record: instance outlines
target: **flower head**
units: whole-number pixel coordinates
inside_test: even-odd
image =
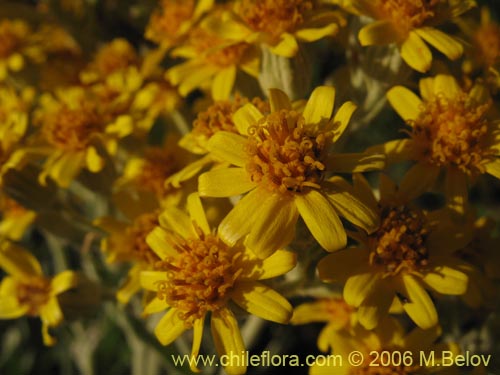
[[[202,174],[199,179],[199,191],[202,196],[224,197],[237,195],[248,192],[222,222],[218,229],[221,237],[232,244],[249,233],[246,244],[260,257],[264,258],[280,247],[287,245],[293,238],[299,214],[321,246],[329,251],[338,250],[346,245],[346,235],[339,218],[339,214],[372,232],[378,224],[372,212],[356,198],[349,184],[339,177],[332,179],[329,174],[336,171],[347,172],[382,167],[383,163],[360,154],[330,154],[330,146],[341,136],[355,108],[351,102],[343,103],[332,120],[335,90],[330,87],[320,87],[313,92],[303,111],[294,109],[287,96],[281,90],[271,90],[270,95],[271,112],[266,115],[249,102],[232,116],[239,134],[223,131],[218,132],[210,138],[207,147],[214,156],[236,167],[220,168]]]
[[[240,242],[229,245],[210,228],[198,194],[191,194],[188,199],[189,217],[178,209],[170,208],[162,213],[159,218],[161,225],[156,227],[147,238],[147,242],[162,261],[156,263],[154,271],[143,271],[140,276],[141,284],[145,289],[156,292],[156,296],[145,308],[144,312],[148,314],[168,309],[166,313],[155,328],[155,334],[163,345],[169,344],[187,329],[195,329],[191,356],[198,356],[205,318],[210,314],[212,335],[219,355],[244,352],[244,344],[234,315],[231,310],[231,301],[248,312],[269,320],[280,323],[287,323],[292,313],[291,305],[278,293],[259,281],[277,276],[285,273],[295,266],[295,256],[289,252],[280,250],[266,260],[259,260]],[[230,374],[240,374],[246,371],[244,363],[237,366],[228,366],[225,370]]]
[[[0,284],[0,319],[14,319],[24,315],[38,317],[42,320],[42,332],[45,345],[53,345],[56,341],[49,333],[49,328],[58,326],[63,321],[63,315],[57,297],[62,293],[76,286],[78,282],[78,276],[72,271],[63,271],[52,278],[44,277],[40,264],[30,253],[23,249],[6,242],[2,242],[0,252],[0,265],[9,275],[4,278]]]

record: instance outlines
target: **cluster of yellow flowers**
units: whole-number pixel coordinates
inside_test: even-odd
[[[353,349],[365,354],[363,363],[312,364],[310,374],[421,374],[450,371],[440,366],[440,349],[459,354],[461,336],[440,328],[449,325],[447,312],[457,295],[470,312],[496,317],[499,273],[498,201],[488,196],[498,192],[500,176],[500,28],[489,8],[468,0],[159,0],[153,5],[130,0],[123,20],[134,30],[117,30],[95,15],[114,2],[44,0],[33,6],[13,1],[0,3],[0,268],[4,271],[0,286],[0,319],[40,317],[44,345],[56,345],[54,334],[81,321],[96,320],[111,302],[123,314],[154,330],[154,336],[163,346],[190,338],[190,359],[209,352],[203,332],[210,320],[211,339],[219,356],[246,352],[249,331],[238,327],[255,316],[274,323],[296,325],[327,322],[317,339],[318,350],[347,357]],[[416,362],[373,365],[372,351],[412,352],[436,350],[432,369]],[[225,365],[227,374],[245,374],[248,364],[239,362]],[[188,361],[192,371],[199,372],[198,360]],[[97,37],[108,26],[111,36]],[[81,313],[91,307],[91,318]]]

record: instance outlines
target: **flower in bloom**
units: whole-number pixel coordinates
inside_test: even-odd
[[[356,197],[350,185],[340,177],[329,178],[329,172],[348,173],[384,167],[380,158],[357,154],[334,154],[329,152],[331,145],[337,141],[344,131],[355,108],[354,103],[346,102],[340,107],[332,119],[335,92],[334,88],[324,86],[315,89],[303,110],[294,110],[287,95],[278,89],[270,90],[270,113],[265,115],[250,102],[235,112],[233,117],[238,133],[219,131],[210,138],[207,147],[214,156],[233,165],[225,168],[217,168],[200,175],[198,192],[203,196],[216,197],[228,197],[247,193],[219,225],[219,234],[228,244],[233,244],[246,235],[246,244],[261,258],[267,257],[275,250],[286,245],[293,239],[296,223],[300,215],[319,244],[328,251],[338,250],[346,245],[346,235],[339,215],[371,232],[378,226],[376,215]]]
[[[29,25],[25,22],[21,20],[0,19],[0,81],[4,81],[10,71],[18,72],[23,68],[25,63],[23,53],[23,51],[27,44],[31,33]]]
[[[0,282],[0,319],[13,319],[23,316],[40,317],[42,324],[42,334],[45,345],[53,345],[56,341],[49,333],[49,328],[58,326],[63,320],[63,314],[58,299],[58,295],[78,285],[78,275],[72,271],[64,271],[51,278],[44,276],[39,262],[27,251],[19,247],[2,241],[0,251],[0,267],[9,274]]]
[[[403,59],[409,66],[420,72],[425,72],[430,69],[432,61],[432,53],[424,41],[432,46],[452,60],[459,58],[463,52],[463,47],[456,39],[439,30],[435,26],[452,19],[465,12],[476,4],[471,0],[433,0],[429,1],[419,0],[352,0],[348,3],[355,9],[357,13],[371,17],[375,20],[361,29],[358,36],[362,46],[376,45],[397,44]]]
[[[344,283],[343,297],[350,305],[358,308],[357,312],[360,323],[368,329],[374,328],[382,317],[386,315],[394,301],[399,304],[414,322],[423,329],[431,328],[438,323],[438,316],[433,302],[427,290],[444,295],[462,295],[467,291],[468,278],[463,269],[471,267],[453,255],[454,252],[465,247],[472,238],[472,229],[467,225],[459,226],[453,223],[446,210],[426,212],[410,204],[406,192],[402,189],[398,191],[396,185],[382,174],[380,186],[380,201],[377,206],[381,224],[378,230],[371,234],[367,234],[362,231],[352,235],[359,241],[359,245],[329,255],[322,259],[318,265],[319,275],[322,280],[328,282],[339,281]],[[377,204],[370,188],[363,176],[355,175],[355,188],[371,206]]]
[[[404,177],[401,186],[404,191],[413,191],[412,195],[417,196],[434,185],[441,171],[445,171],[445,192],[449,207],[458,212],[463,212],[468,198],[468,184],[481,174],[488,173],[500,179],[500,164],[498,139],[499,121],[490,118],[491,99],[482,85],[477,84],[468,90],[461,88],[453,77],[448,75],[436,75],[438,76],[421,79],[419,84],[421,98],[405,87],[397,86],[388,91],[387,98],[396,111],[411,128],[407,131],[409,138],[392,141],[382,146],[388,158],[388,163],[400,160],[412,160],[417,161]],[[376,145],[374,149],[380,149]]]
[[[334,36],[341,26],[345,25],[345,20],[341,14],[320,2],[309,0],[239,0],[234,3],[233,14],[227,17],[226,21],[214,27],[220,35],[230,35],[235,39],[268,47],[273,54],[288,57],[294,57],[299,49],[298,41],[305,42],[313,42],[328,36]]]
[[[318,348],[323,352],[327,352],[339,342],[338,332],[352,329],[357,323],[357,319],[355,309],[350,306],[339,296],[322,298],[312,302],[303,303],[295,308],[290,323],[294,325],[306,324],[316,322],[325,322],[326,324],[319,334],[317,341]]]
[[[196,88],[205,89],[210,88],[213,99],[218,100],[228,99],[233,88],[237,72],[240,69],[257,79],[259,71],[259,56],[254,46],[243,41],[233,39],[231,34],[222,37],[209,29],[206,24],[224,22],[222,12],[214,12],[208,16],[196,27],[189,32],[186,43],[170,52],[172,56],[185,58],[186,61],[171,68],[166,74],[167,79],[175,85],[179,85],[179,91],[181,95],[186,95]]]
[[[440,373],[449,373],[450,368],[440,368],[443,362],[443,352],[450,353],[452,358],[459,353],[459,348],[455,343],[439,342],[442,330],[439,326],[426,330],[417,327],[407,333],[401,327],[394,319],[386,318],[377,329],[370,331],[358,325],[353,331],[341,331],[337,340],[337,344],[333,349],[332,353],[341,357],[343,361],[317,361],[310,369],[309,375],[378,375],[382,374],[393,375],[402,375]],[[360,362],[346,360],[351,353],[360,353]],[[431,364],[421,360],[423,353],[426,357],[432,355],[434,360]],[[389,360],[384,359],[384,353],[390,354]]]
[[[27,209],[13,199],[10,198],[4,194],[0,194],[0,238],[5,238],[16,241],[21,239],[26,229],[32,224],[35,219],[36,215],[34,211]]]
[[[144,309],[145,315],[167,310],[155,329],[155,335],[163,345],[167,345],[188,329],[193,329],[193,342],[191,356],[196,357],[199,353],[205,319],[210,314],[211,333],[219,355],[241,354],[245,349],[243,340],[234,314],[231,309],[232,302],[250,313],[274,322],[287,323],[292,313],[292,307],[284,297],[260,281],[284,274],[295,266],[296,259],[293,253],[280,249],[272,256],[264,260],[257,259],[243,243],[229,244],[222,239],[210,228],[198,195],[194,193],[188,197],[189,216],[179,209],[171,208],[164,211],[159,218],[160,224],[147,236],[147,242],[161,260],[156,265],[154,271],[143,271],[140,276],[142,287],[157,294]],[[246,370],[245,364],[237,363],[224,368],[228,374],[243,374]],[[191,369],[196,370],[193,364]]]
[[[244,105],[250,102],[263,113],[270,113],[269,103],[257,97],[251,100],[236,93],[233,99],[215,101],[203,111],[199,112],[196,118],[193,122],[193,126],[190,132],[183,136],[179,143],[180,146],[194,154],[200,155],[203,157],[194,161],[181,170],[170,177],[167,181],[174,186],[180,186],[181,182],[189,179],[196,175],[204,168],[211,165],[216,166],[222,162],[213,156],[207,148],[208,142],[213,135],[220,131],[225,131],[237,134],[238,132],[232,118],[234,113]]]

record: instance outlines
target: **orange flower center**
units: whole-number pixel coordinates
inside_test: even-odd
[[[495,24],[488,24],[478,29],[474,36],[474,43],[479,54],[478,58],[486,67],[490,67],[497,63],[500,57],[500,27]]]
[[[299,193],[311,189],[318,189],[324,176],[325,166],[322,161],[326,154],[332,135],[330,131],[319,132],[312,136],[306,128],[303,115],[295,111],[282,110],[271,114],[249,129],[249,136],[246,151],[248,155],[247,170],[254,182],[264,184],[270,189],[284,193],[290,192]]]
[[[144,163],[141,171],[136,180],[137,185],[140,189],[154,193],[159,197],[164,197],[168,192],[168,188],[165,184],[165,180],[180,169],[178,162],[175,156],[171,151],[157,147],[152,147],[147,149],[144,156]]]
[[[3,20],[0,24],[0,59],[3,59],[11,55],[20,45],[22,40],[22,36],[11,21],[7,20]]]
[[[102,131],[102,124],[94,106],[89,104],[82,103],[78,109],[73,109],[63,105],[56,113],[47,114],[44,119],[43,133],[49,143],[58,148],[67,151],[82,151],[88,146],[92,137]]]
[[[447,98],[443,95],[438,95],[426,102],[423,110],[418,118],[414,122],[411,136],[415,142],[421,158],[431,164],[438,166],[455,166],[467,174],[476,173],[484,173],[482,162],[491,156],[486,144],[488,132],[488,121],[483,117],[492,103],[477,104],[470,101],[463,92],[452,99]]]
[[[204,58],[206,62],[221,68],[237,64],[242,58],[249,45],[245,42],[241,42],[228,45],[228,41],[213,34],[202,28],[194,28],[190,34],[189,38],[190,44],[194,47],[198,54]]]
[[[387,207],[382,210],[381,220],[381,224],[378,230],[369,237],[369,245],[371,250],[370,257],[370,264],[384,267],[387,274],[392,275],[399,273],[402,269],[411,270],[415,270],[427,265],[428,259],[428,253],[425,243],[428,232],[426,228],[424,219],[419,212],[412,210],[405,206]]]
[[[28,306],[29,308],[27,314],[31,316],[38,316],[41,307],[47,303],[50,297],[51,286],[49,281],[42,277],[32,277],[29,281],[19,282],[17,286],[17,298],[20,305]]]
[[[126,229],[128,235],[129,235],[134,239],[131,248],[133,257],[148,264],[153,265],[161,259],[154,253],[146,242],[146,238],[151,231],[157,226],[159,225],[157,211],[152,213],[146,213],[139,216],[135,219],[132,225]]]
[[[161,5],[151,16],[148,26],[148,30],[146,36],[151,40],[160,44],[165,39],[169,40],[177,37],[183,23],[191,19],[193,15],[195,7],[195,0],[162,0]]]
[[[169,306],[176,308],[180,311],[180,318],[184,320],[187,327],[191,327],[194,321],[201,318],[209,311],[217,311],[226,304],[230,292],[241,271],[235,264],[242,252],[235,252],[215,235],[202,233],[198,228],[198,238],[184,239],[177,236],[174,241],[174,247],[180,255],[175,258],[170,258],[160,263],[158,269],[166,271],[166,280],[159,283],[158,288],[158,298],[165,299]]]
[[[96,69],[100,76],[104,77],[116,71],[124,69],[131,65],[136,64],[138,59],[133,47],[126,41],[122,39],[118,39],[105,46],[99,50],[94,59],[94,64]]]
[[[374,7],[378,13],[374,16],[378,19],[386,19],[392,21],[404,39],[405,39],[410,30],[419,27],[424,24],[425,21],[435,16],[435,11],[441,0],[379,0]]]
[[[300,25],[304,22],[304,14],[313,8],[313,0],[242,0],[239,5],[237,12],[247,25],[254,30],[266,33],[276,40],[285,32],[292,32]]]
[[[234,101],[216,101],[204,111],[199,113],[196,119],[193,123],[193,128],[192,133],[198,135],[206,137],[207,139],[219,131],[225,131],[234,133],[238,133],[238,132],[232,119],[233,114],[240,108],[249,102],[249,99],[236,94]],[[268,103],[259,98],[253,98],[252,103],[262,112],[267,114],[270,110]]]

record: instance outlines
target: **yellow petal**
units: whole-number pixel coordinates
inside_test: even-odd
[[[400,194],[408,201],[413,200],[431,188],[435,183],[440,172],[440,168],[421,163],[416,163],[406,172],[400,185]]]
[[[454,38],[439,30],[432,27],[423,27],[415,29],[415,31],[419,36],[438,50],[452,60],[458,59],[462,55],[463,51],[463,46]]]
[[[293,200],[287,197],[283,198],[280,194],[272,194],[262,201],[256,215],[256,220],[245,243],[259,258],[264,259],[274,253],[277,249],[287,245],[292,241],[295,233],[295,228],[298,218],[298,212]]]
[[[347,242],[347,237],[342,224],[334,208],[326,197],[322,194],[314,190],[312,190],[305,194],[296,196],[295,201],[300,214],[313,236],[324,249],[328,251],[333,251],[341,249],[345,247]]]
[[[164,228],[172,230],[184,238],[189,238],[195,234],[194,227],[193,229],[191,218],[180,209],[176,207],[170,206],[160,213],[159,219],[160,225]]]
[[[466,274],[456,269],[446,266],[439,266],[424,275],[423,280],[426,284],[439,293],[447,295],[461,295],[466,292],[468,283],[468,278]]]
[[[316,322],[331,322],[339,330],[344,322],[337,320],[331,320],[335,315],[335,303],[337,302],[332,299],[327,298],[314,301],[315,302],[304,303],[296,307],[293,312],[293,315],[290,321],[291,324],[298,325],[306,324]],[[339,309],[342,309],[341,303],[343,303],[342,299],[338,297]]]
[[[332,153],[327,160],[328,170],[337,173],[359,173],[383,169],[385,166],[385,156],[382,154],[349,153]]]
[[[376,286],[370,295],[366,298],[358,309],[358,318],[361,325],[367,329],[370,330],[374,329],[382,319],[387,316],[390,307],[395,295],[394,291],[389,288],[384,281],[380,281]]]
[[[27,313],[30,307],[27,305],[20,305],[18,301],[17,296],[0,296],[0,319],[14,319],[22,316]]]
[[[368,251],[362,248],[348,248],[328,255],[321,259],[318,264],[318,271],[320,279],[325,282],[336,282],[345,283],[348,278],[352,276],[361,263],[368,262],[369,255]]]
[[[491,175],[497,178],[498,179],[500,179],[500,158],[499,160],[498,158],[493,161],[487,164],[485,164],[486,172]]]
[[[334,36],[338,31],[340,27],[336,24],[332,23],[322,27],[314,28],[303,28],[295,32],[295,35],[297,38],[306,42],[311,42],[316,41],[325,37]]]
[[[429,49],[418,35],[414,31],[410,31],[407,39],[403,43],[401,47],[401,56],[406,63],[411,67],[419,72],[424,73],[430,69],[432,60],[432,55]]]
[[[155,335],[162,345],[167,345],[171,343],[181,335],[186,329],[185,322],[179,318],[180,311],[175,308],[170,308],[161,319],[157,325],[154,331]]]
[[[10,275],[22,279],[37,275],[42,276],[42,270],[40,265],[36,258],[29,252],[15,245],[8,243],[7,248],[2,247],[0,250],[0,267]]]
[[[44,345],[48,346],[52,346],[56,344],[57,340],[49,334],[49,327],[48,323],[42,321],[42,334]]]
[[[165,271],[142,271],[139,278],[141,287],[147,290],[154,291],[158,291],[159,289],[160,283],[167,281],[167,276]]]
[[[199,176],[198,185],[198,191],[201,197],[227,197],[236,196],[247,192],[255,188],[257,184],[251,180],[251,177],[245,168],[222,168],[218,169],[214,169]]]
[[[60,324],[63,319],[63,315],[60,307],[56,297],[50,297],[47,303],[42,306],[40,310],[40,316],[43,322],[48,324],[49,326],[54,327]]]
[[[86,157],[86,163],[88,170],[94,173],[101,171],[104,166],[105,162],[103,158],[99,155],[95,147],[91,146],[87,148]]]
[[[424,78],[420,79],[419,84],[419,89],[421,97],[423,100],[427,101],[435,95],[434,90],[434,78],[432,77],[426,77],[428,78]]]
[[[173,248],[169,239],[169,235],[163,228],[159,227],[155,227],[146,237],[146,242],[149,246],[162,260],[168,257],[177,256],[177,251]]]
[[[362,46],[379,45],[385,45],[397,42],[398,40],[398,33],[394,26],[392,22],[388,20],[379,20],[369,24],[365,26],[359,31],[358,38]]]
[[[346,302],[350,305],[355,307],[359,307],[363,302],[367,298],[377,289],[377,285],[380,281],[380,276],[376,273],[370,270],[369,272],[359,273],[348,278],[344,286],[343,296]]]
[[[375,146],[369,147],[365,152],[365,154],[377,154],[381,153],[385,155],[385,159],[388,165],[402,161],[413,160],[414,146],[414,142],[410,139],[407,138],[403,139],[399,139],[387,142],[383,144]]]
[[[291,103],[286,93],[285,93],[281,90],[273,88],[269,90],[269,99],[271,108],[271,112],[276,112],[282,109],[285,109],[290,110],[291,108]]]
[[[242,107],[237,110],[233,115],[233,121],[240,134],[244,135],[248,135],[248,127],[255,125],[264,117],[260,110],[255,107],[252,103],[247,103]]]
[[[407,122],[416,120],[419,116],[423,108],[423,104],[421,99],[418,96],[408,89],[402,86],[395,86],[387,92],[387,98],[391,105],[403,120]]]
[[[51,284],[51,294],[55,296],[56,295],[64,292],[77,286],[79,282],[79,277],[77,273],[72,271],[67,270],[62,272],[58,274],[52,279]]]
[[[232,246],[241,238],[245,235],[249,233],[254,224],[257,214],[259,205],[268,198],[269,193],[265,188],[261,188],[257,188],[252,190],[238,202],[225,218],[223,219],[218,228],[218,232],[223,241]]]
[[[190,216],[197,224],[202,230],[206,234],[211,233],[207,218],[204,210],[198,193],[193,193],[188,196],[187,203],[187,208]]]
[[[143,317],[148,315],[157,313],[165,310],[170,307],[169,306],[165,300],[166,299],[161,299],[156,296],[144,307],[143,313]]]
[[[292,252],[280,249],[279,249],[270,256],[262,260],[255,257],[250,251],[245,254],[245,258],[238,266],[243,270],[239,277],[242,279],[261,280],[271,278],[282,275],[286,273],[295,267],[297,259],[296,254]]]
[[[447,97],[453,99],[462,91],[456,79],[452,76],[444,74],[438,74],[434,79],[434,93],[435,95],[439,94]]]
[[[207,144],[207,149],[215,156],[220,159],[228,162],[234,165],[241,167],[245,167],[248,157],[246,151],[245,152],[247,141],[245,138],[237,134],[224,131],[219,131],[211,137]]]
[[[139,279],[142,268],[140,265],[136,265],[130,269],[128,273],[125,281],[116,293],[116,297],[119,302],[124,305],[128,303],[132,296],[139,292],[141,288]]]
[[[245,348],[237,322],[234,316],[230,310],[223,308],[212,313],[211,322],[211,330],[213,339],[217,352],[219,356],[227,355],[230,359],[231,355],[240,356],[245,350]],[[231,361],[231,359],[225,369],[228,375],[243,375],[246,371],[246,365],[240,361]]]
[[[434,305],[427,292],[415,278],[413,275],[403,275],[403,296],[407,299],[403,301],[403,308],[416,325],[423,329],[428,329],[434,326],[438,323],[438,316]]]
[[[194,372],[201,372],[196,366],[197,361],[196,360],[198,357],[200,349],[202,339],[205,316],[195,320],[193,324],[193,340],[191,354],[190,369]]]
[[[329,120],[332,114],[335,97],[335,89],[332,87],[320,86],[313,91],[305,107],[303,114],[305,120],[306,126],[316,126]]]
[[[214,100],[224,100],[228,99],[230,95],[235,82],[236,74],[236,65],[232,65],[223,69],[215,75],[214,79],[212,83],[212,96]]]
[[[254,281],[238,281],[231,294],[231,297],[235,303],[251,314],[255,315],[267,320],[279,323],[287,323],[292,315],[292,307],[288,301],[277,292],[261,283]]]
[[[68,153],[61,155],[61,157],[55,161],[47,172],[50,177],[56,181],[58,185],[64,188],[68,187],[73,179],[76,177],[81,170],[84,160],[85,156],[85,152],[76,152],[74,153]]]
[[[334,116],[333,121],[335,125],[334,130],[333,142],[336,142],[341,136],[344,132],[353,114],[357,107],[353,102],[348,101],[348,102],[343,103]]]
[[[276,45],[272,46],[268,46],[269,49],[273,54],[281,56],[290,58],[295,56],[298,50],[298,45],[296,40],[294,36],[288,33],[282,33],[280,41]]]

